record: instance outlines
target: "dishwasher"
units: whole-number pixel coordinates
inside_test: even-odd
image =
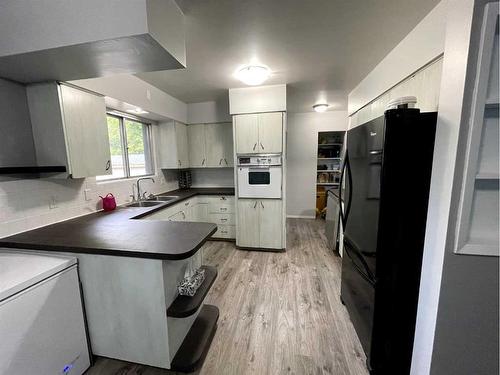
[[[328,248],[334,251],[339,251],[339,240],[340,218],[340,205],[338,193],[336,190],[327,190],[327,207],[325,227],[325,232],[327,240],[327,244]]]

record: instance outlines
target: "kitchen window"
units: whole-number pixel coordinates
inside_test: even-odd
[[[142,121],[113,113],[108,113],[107,118],[107,123],[110,145],[111,157],[112,175],[97,176],[98,181],[106,180],[145,176],[154,174],[154,171],[151,142],[151,125]]]

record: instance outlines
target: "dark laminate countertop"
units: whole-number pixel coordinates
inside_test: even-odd
[[[134,220],[197,195],[234,195],[234,188],[194,188],[192,189],[171,191],[164,194],[179,196],[179,198],[153,207],[129,207],[121,206],[111,212],[105,212],[101,211],[0,239],[0,247],[76,253],[84,253],[170,260],[186,259],[195,254],[204,243],[217,229],[216,224],[206,223],[142,220]]]

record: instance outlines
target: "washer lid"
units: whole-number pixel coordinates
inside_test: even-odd
[[[40,255],[32,252],[28,253],[21,250],[17,251],[2,248],[0,251],[0,301],[1,301],[31,286],[46,278],[51,276],[69,267],[77,262],[76,258]]]

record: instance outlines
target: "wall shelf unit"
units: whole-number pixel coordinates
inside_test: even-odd
[[[329,132],[318,132],[317,160],[316,189],[317,192],[316,207],[316,212],[323,215],[326,205],[326,190],[338,189],[340,181],[343,150],[345,132],[341,131],[331,131]]]
[[[470,119],[467,123],[465,158],[458,209],[457,232],[455,243],[455,252],[460,254],[494,256],[499,256],[499,184],[500,180],[499,163],[499,75],[499,12],[497,3],[489,3],[485,7],[481,32],[481,36],[472,98]]]

